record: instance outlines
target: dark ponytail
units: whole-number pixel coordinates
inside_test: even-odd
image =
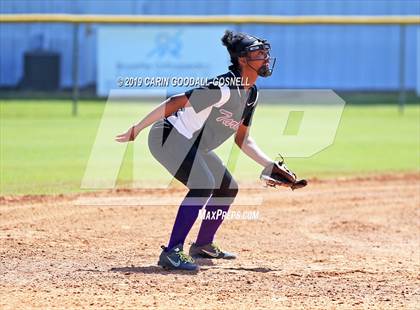
[[[237,43],[239,43],[244,37],[242,33],[235,33],[234,35],[234,32],[226,29],[225,33],[221,39],[222,43],[227,49],[230,55],[230,59],[232,64],[229,68],[230,70],[234,70],[235,69],[240,70],[240,67],[237,54],[238,51],[236,50],[238,45]]]

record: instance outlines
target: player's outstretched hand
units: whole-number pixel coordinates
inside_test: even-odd
[[[135,126],[131,127],[125,132],[116,136],[115,139],[115,141],[123,143],[125,142],[134,141],[135,139],[135,132],[134,127]]]
[[[282,160],[276,161],[265,167],[260,176],[260,179],[264,181],[268,187],[269,186],[273,187],[280,186],[289,187],[293,190],[305,187],[308,183],[305,179],[297,180],[296,174],[289,170],[287,166],[285,165],[283,157],[279,155]]]

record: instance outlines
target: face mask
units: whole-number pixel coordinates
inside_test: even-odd
[[[272,58],[267,55],[267,57],[265,58],[247,58],[248,65],[255,71],[256,71],[259,76],[264,77],[268,77],[272,75],[276,60],[276,57]],[[268,64],[264,64],[256,70],[249,62],[261,60],[265,60],[268,59]],[[270,68],[270,63],[273,58],[273,61],[271,66]]]
[[[264,77],[268,77],[272,75],[276,60],[276,58],[273,58],[273,62],[270,69],[270,62],[271,58],[269,58],[269,60],[268,65],[264,64],[257,70],[256,71],[259,76]]]

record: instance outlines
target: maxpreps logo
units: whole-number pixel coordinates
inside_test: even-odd
[[[154,46],[147,55],[147,57],[157,57],[160,59],[170,59],[168,58],[179,59],[180,56],[181,58],[181,54],[183,46],[181,37],[182,35],[182,31],[178,31],[174,33],[164,32],[160,32],[156,34],[154,41]]]

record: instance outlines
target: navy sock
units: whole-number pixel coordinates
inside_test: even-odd
[[[188,234],[198,216],[200,209],[204,206],[211,195],[211,190],[198,190],[194,189],[189,191],[187,195],[179,207],[169,242],[167,247],[167,251],[179,244],[183,245]]]
[[[203,206],[189,206],[181,205],[179,208],[171,235],[167,248],[169,250],[179,244],[184,244],[187,235],[192,227],[198,216],[199,211]]]
[[[222,223],[224,218],[222,217],[223,212],[227,212],[230,206],[228,205],[221,205],[219,206],[206,206],[206,215],[208,211],[212,214],[211,212],[219,212],[219,216],[216,215],[216,219],[203,219],[196,241],[196,245],[200,246],[208,244],[213,242],[214,237],[219,227]],[[217,210],[222,210],[220,211]]]

